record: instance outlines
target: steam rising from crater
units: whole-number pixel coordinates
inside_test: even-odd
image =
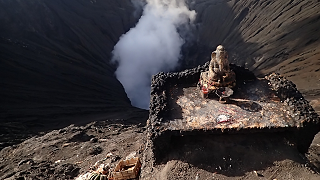
[[[190,11],[186,5],[184,0],[146,0],[147,3],[144,7],[143,14],[136,26],[128,32],[120,37],[119,41],[115,46],[113,52],[113,62],[117,61],[119,66],[115,73],[118,79],[123,85],[128,96],[134,106],[146,109],[148,109],[150,98],[150,86],[151,76],[161,71],[169,71],[174,69],[178,64],[181,48],[185,41],[178,33],[177,28],[181,31],[181,27],[191,24],[195,18],[196,14],[195,11]]]

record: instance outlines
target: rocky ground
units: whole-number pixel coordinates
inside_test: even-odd
[[[1,152],[1,156],[0,179],[73,179],[80,174],[89,171],[91,167],[98,161],[103,161],[105,163],[110,163],[113,167],[121,160],[131,153],[135,153],[135,156],[140,157],[144,150],[146,137],[145,134],[145,122],[136,122],[133,124],[127,124],[120,120],[104,120],[106,121],[93,122],[83,126],[78,126],[72,125],[58,130],[54,130],[43,135],[33,137],[20,144],[4,148]],[[106,154],[109,154],[108,159]]]
[[[250,135],[231,135],[210,137],[182,139],[177,138],[174,151],[168,152],[167,159],[150,169],[146,168],[142,170],[140,179],[230,179],[320,179],[320,134],[316,136],[307,154],[299,154],[296,147],[292,145],[288,139],[279,139],[278,135],[263,134],[254,136]],[[145,119],[136,121],[129,124],[123,120],[107,120],[89,123],[82,126],[71,125],[64,128],[33,137],[19,144],[2,149],[0,153],[0,179],[73,179],[79,175],[88,172],[96,162],[109,163],[114,167],[119,161],[125,159],[128,155],[133,154],[137,157],[143,158],[146,153],[151,153],[146,147],[147,138],[145,125]]]
[[[299,154],[296,150],[294,146],[290,145],[289,140],[279,138],[279,134],[267,135],[265,134],[255,135],[256,136],[249,135],[202,137],[204,138],[191,138],[186,140],[182,138],[177,139],[174,151],[169,152],[168,158],[168,162],[155,166],[152,172],[147,173],[143,171],[143,179],[202,179],[285,179],[319,179],[319,172],[311,162],[304,155]],[[319,155],[315,155],[312,160],[312,163],[319,163]],[[317,147],[319,151],[319,145],[316,144],[311,147]],[[309,153],[316,153],[313,148]]]

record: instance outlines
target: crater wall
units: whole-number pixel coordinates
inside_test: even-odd
[[[50,119],[57,123],[59,117],[103,113],[109,114],[131,108],[131,104],[121,84],[114,76],[116,65],[110,64],[111,52],[119,37],[135,25],[141,15],[141,9],[137,8],[130,0],[120,1],[76,0],[64,1],[60,0],[54,1],[35,0],[23,1],[14,0],[12,1],[0,1],[0,73],[1,79],[0,100],[0,118],[2,122],[21,122],[43,127],[42,121]],[[187,0],[189,7],[197,12],[197,17],[192,35],[182,49],[181,69],[192,68],[209,60],[210,53],[219,44],[223,44],[230,53],[229,61],[238,65],[242,65],[251,70],[257,75],[263,75],[273,72],[281,73],[296,84],[298,89],[310,102],[319,113],[320,101],[320,63],[319,32],[320,22],[320,3],[315,0],[306,1],[294,0],[285,2],[268,0],[264,1],[250,0],[246,1],[226,0]]]

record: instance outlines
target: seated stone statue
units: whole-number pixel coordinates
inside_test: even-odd
[[[199,89],[200,88],[201,92],[201,96],[204,98],[208,98],[208,95],[212,92],[213,92],[220,97],[219,102],[227,102],[227,98],[233,94],[233,90],[231,88],[235,87],[236,83],[236,77],[235,73],[231,70],[229,66],[228,55],[223,46],[219,45],[216,49],[216,50],[212,52],[211,57],[211,59],[209,67],[209,71],[201,72],[200,74],[200,78],[198,84]],[[221,100],[226,99],[223,101]]]
[[[220,46],[217,46],[216,50],[212,52],[211,57],[211,59],[209,67],[209,72],[208,77],[210,81],[215,82],[216,85],[222,84],[220,85],[224,86],[224,84],[228,84],[230,81],[234,81],[235,75],[233,71],[230,71],[230,70],[227,51],[226,52],[224,48],[222,45],[218,45]]]

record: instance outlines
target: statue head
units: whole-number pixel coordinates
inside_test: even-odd
[[[225,50],[223,46],[222,45],[218,45],[220,46],[217,46],[216,51],[224,51]]]
[[[217,57],[218,59],[218,55],[220,57],[221,56],[225,56],[223,57],[227,58],[227,52],[225,50],[224,46],[220,45],[218,45],[215,51],[213,51],[211,55],[211,59],[213,59]]]

